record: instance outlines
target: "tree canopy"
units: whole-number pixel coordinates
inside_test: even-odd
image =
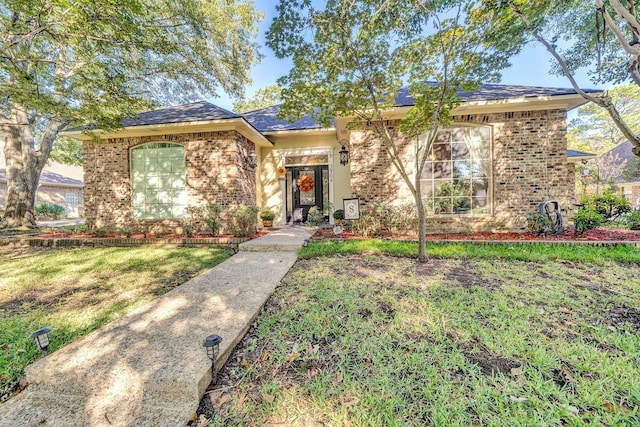
[[[118,127],[123,117],[130,116],[155,104],[172,104],[213,95],[220,89],[234,96],[241,96],[245,85],[249,82],[248,69],[259,57],[255,43],[256,23],[261,17],[249,0],[230,0],[222,2],[203,2],[196,0],[85,0],[70,2],[66,0],[1,0],[0,5],[0,37],[2,57],[0,63],[0,128],[7,142],[5,152],[7,162],[8,202],[3,225],[33,224],[33,199],[40,172],[49,157],[54,139],[60,131],[70,125],[91,122],[102,128]]]
[[[258,89],[253,96],[243,100],[239,100],[233,103],[233,110],[236,112],[243,113],[260,109],[280,104],[282,100],[281,95],[282,90],[276,83],[262,88]]]
[[[515,20],[493,23],[483,9],[477,7],[475,1],[449,0],[415,0],[404,2],[373,0],[352,1],[330,0],[321,8],[306,0],[281,0],[277,7],[278,14],[267,33],[267,43],[279,58],[290,57],[294,65],[290,72],[278,82],[284,88],[282,114],[293,120],[307,113],[326,126],[335,116],[351,118],[350,128],[365,128],[371,137],[381,142],[396,169],[414,196],[419,216],[420,260],[426,260],[424,240],[425,214],[421,196],[420,177],[438,127],[451,123],[451,111],[459,104],[458,89],[473,90],[478,84],[497,80],[508,59],[520,46],[511,39],[502,37],[499,32]],[[400,156],[399,139],[394,136],[395,126],[388,123],[386,113],[394,107],[396,94],[406,84],[416,104],[396,125],[414,145],[414,161],[408,162]]]

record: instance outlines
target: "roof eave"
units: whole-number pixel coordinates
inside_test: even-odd
[[[92,140],[92,133],[102,139],[147,136],[170,134],[177,134],[198,132],[235,130],[253,142],[258,146],[271,147],[273,144],[243,118],[239,117],[238,118],[183,122],[177,123],[156,124],[132,126],[127,126],[115,131],[94,130],[90,131],[63,131],[60,135],[80,140]]]

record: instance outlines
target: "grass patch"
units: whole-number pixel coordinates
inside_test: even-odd
[[[474,253],[473,244],[430,246],[432,258],[427,264],[417,264],[413,259],[376,254],[380,250],[403,253],[410,244],[363,242],[311,245],[303,251],[307,256],[320,247],[335,254],[298,261],[279,286],[255,324],[221,371],[218,383],[204,399],[210,425],[351,425],[355,426],[546,425],[638,425],[640,421],[640,274],[636,265],[609,262],[602,251],[596,261],[569,261],[570,251],[537,254],[537,262],[523,261],[505,247],[490,256],[489,249]],[[366,254],[349,254],[358,247],[366,249]]]
[[[640,264],[640,248],[636,246],[627,244],[620,244],[613,246],[598,246],[578,244],[561,244],[527,243],[522,244],[492,243],[488,244],[469,242],[439,242],[435,243],[427,243],[427,251],[428,255],[435,258],[476,259],[496,259],[537,261],[541,262],[559,260],[605,264],[610,262]],[[306,259],[323,256],[359,254],[396,256],[403,257],[417,257],[418,251],[418,246],[417,242],[375,239],[359,240],[313,242],[300,250],[299,257]]]
[[[4,248],[0,250],[0,401],[6,401],[16,389],[24,373],[24,367],[42,356],[28,337],[31,332],[45,326],[52,327],[50,351],[53,351],[120,317],[133,309],[170,290],[203,271],[218,264],[228,257],[228,251],[216,249],[172,248],[92,248],[70,249],[21,249],[9,250]]]

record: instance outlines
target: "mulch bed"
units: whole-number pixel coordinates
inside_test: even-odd
[[[609,229],[605,228],[588,230],[579,236],[575,236],[572,227],[558,235],[552,236],[537,235],[524,232],[520,233],[516,232],[497,232],[493,233],[489,232],[463,233],[428,233],[426,237],[428,241],[436,241],[457,240],[472,241],[476,240],[487,241],[589,241],[640,241],[640,230]],[[362,236],[354,234],[349,230],[345,230],[339,235],[335,235],[332,229],[320,229],[313,237],[314,240],[328,239],[349,239],[362,238]],[[377,237],[410,240],[417,240],[416,236],[384,234]]]
[[[129,236],[117,233],[110,233],[100,236],[90,233],[56,232],[42,233],[31,237],[37,238],[62,238],[84,239],[103,238],[118,238],[149,239],[160,238],[164,239],[177,238],[187,239],[218,238],[232,238],[235,236],[231,234],[214,235],[210,234],[196,234],[189,236],[178,234],[158,234],[150,233],[145,236],[143,233],[136,233]],[[270,233],[270,230],[262,229],[251,236],[252,239],[263,236]]]

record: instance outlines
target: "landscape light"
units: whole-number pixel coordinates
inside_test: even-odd
[[[43,353],[44,357],[48,355],[48,347],[50,342],[49,340],[48,333],[52,330],[49,328],[43,328],[36,331],[31,334],[29,338],[33,339],[36,344],[40,349]]]
[[[206,337],[203,345],[206,349],[207,357],[211,360],[212,366],[211,365],[212,373],[212,381],[215,385],[217,378],[217,372],[215,364],[217,358],[219,354],[219,346],[223,339],[217,334],[213,334]]]

